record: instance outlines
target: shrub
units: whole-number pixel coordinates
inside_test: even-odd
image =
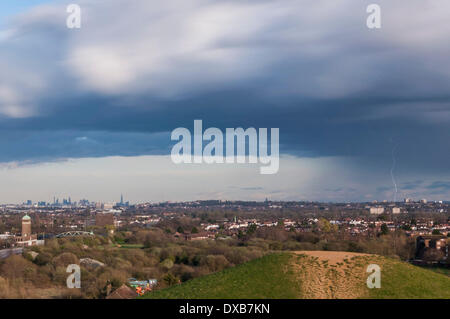
[[[33,262],[37,265],[40,266],[46,265],[47,264],[51,262],[52,258],[52,257],[50,254],[46,253],[39,253],[39,255],[37,255]]]
[[[29,261],[18,255],[13,255],[6,259],[3,264],[1,268],[1,274],[10,279],[14,279],[23,278],[30,275],[34,268],[34,265]]]
[[[71,264],[79,264],[79,262],[78,257],[74,254],[69,252],[65,252],[54,258],[52,262],[55,267],[62,266],[62,267],[66,267]]]

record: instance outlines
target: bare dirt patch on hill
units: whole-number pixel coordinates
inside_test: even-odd
[[[350,259],[354,257],[361,256],[373,256],[369,254],[368,254],[352,252],[332,251],[296,251],[295,254],[306,255],[319,258],[319,260],[328,260],[329,265],[330,264],[336,264],[342,262],[346,259]]]
[[[292,265],[300,286],[301,298],[312,299],[350,299],[366,297],[367,293],[366,282],[367,277],[366,268],[372,261],[377,258],[372,255],[349,252],[325,251],[298,251],[293,254],[292,261]]]

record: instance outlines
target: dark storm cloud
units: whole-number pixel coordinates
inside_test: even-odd
[[[411,181],[402,183],[400,187],[401,187],[402,190],[415,190],[420,187],[422,186],[423,182],[422,180],[418,180],[416,181]]]
[[[441,23],[445,17],[443,7],[450,8],[449,2],[439,1],[429,7],[427,17],[421,16],[423,1],[410,1],[408,8],[394,3],[383,3],[383,28],[374,32],[365,27],[365,5],[358,1],[342,1],[342,7],[328,1],[268,1],[264,2],[194,1],[190,3],[175,1],[165,4],[135,1],[124,9],[122,1],[96,2],[79,1],[86,18],[81,30],[65,29],[65,6],[44,7],[20,16],[1,42],[0,65],[4,71],[0,75],[0,119],[2,161],[51,158],[169,153],[169,132],[179,126],[191,128],[195,119],[202,119],[205,127],[280,127],[281,152],[302,156],[345,156],[353,159],[353,163],[372,169],[390,167],[395,146],[396,173],[433,172],[449,173],[450,150],[448,146],[450,113],[450,68],[448,62],[448,24]],[[402,23],[405,15],[421,17],[406,29]],[[413,189],[409,183],[402,188]]]
[[[382,193],[388,191],[392,189],[391,187],[387,187],[383,186],[381,187],[377,187],[376,190],[377,192]]]
[[[446,191],[450,190],[450,181],[435,181],[433,182],[427,186],[426,187],[427,189],[434,190]]]
[[[170,133],[161,133],[151,134],[131,132],[83,131],[74,131],[62,130],[52,131],[17,130],[5,132],[0,136],[0,149],[4,150],[0,154],[0,162],[18,161],[27,163],[32,162],[52,161],[56,159],[86,157],[100,157],[117,155],[121,156],[154,155],[166,153],[170,151],[167,145],[167,140]]]

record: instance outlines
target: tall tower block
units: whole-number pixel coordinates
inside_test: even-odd
[[[25,215],[22,219],[22,239],[23,241],[30,240],[31,238],[31,218],[27,215]]]

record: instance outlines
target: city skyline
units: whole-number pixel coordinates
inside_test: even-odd
[[[88,205],[103,204],[111,204],[119,206],[121,202],[114,202],[90,201],[87,199],[81,199],[65,203],[63,202],[52,202],[40,201],[34,202],[31,200],[27,200],[20,204],[8,203],[9,204],[0,203],[0,205],[15,205],[19,206],[23,205],[28,206],[32,205],[33,206],[40,207],[42,202],[42,207],[71,206],[69,205],[78,206],[86,206],[87,202]],[[290,201],[276,201],[268,200],[268,202],[281,203],[286,202],[296,202],[300,203],[305,202],[311,203],[326,204],[373,204],[377,205],[394,204],[398,204],[407,203],[407,200],[411,200],[412,203],[424,203],[428,203],[428,200],[425,199],[405,199],[395,202],[384,200],[379,202],[378,200],[363,202],[330,202],[310,201],[306,200]],[[174,201],[156,202],[146,201],[138,203],[131,203],[128,205],[138,205],[147,204],[156,205],[169,203],[173,204],[182,203],[193,203],[205,201],[210,201],[206,199],[204,200],[182,201]],[[264,203],[264,201],[253,201],[231,200],[218,200],[224,202],[247,202]],[[450,201],[435,200],[437,201],[430,201],[430,203],[437,204],[442,203],[440,204],[450,203]],[[210,199],[211,201],[215,201],[214,199]],[[123,204],[129,203],[128,201]]]
[[[192,203],[205,201],[234,202],[244,202],[267,203],[276,202],[284,203],[295,202],[299,203],[303,202],[308,203],[339,204],[353,203],[356,204],[378,204],[382,205],[389,204],[404,204],[418,203],[425,204],[429,203],[440,204],[450,203],[450,200],[429,200],[425,198],[405,198],[394,201],[390,201],[386,199],[381,201],[376,200],[368,201],[348,201],[344,202],[322,201],[314,201],[305,199],[291,200],[274,200],[267,198],[257,201],[252,201],[228,199],[202,199],[182,201],[151,201],[151,200],[133,203],[124,200],[123,194],[120,194],[120,201],[97,201],[86,198],[74,199],[70,196],[68,196],[61,198],[54,196],[52,201],[40,200],[35,201],[28,199],[19,204],[20,203],[7,203],[6,205],[10,204],[19,206],[23,205],[27,206],[44,207],[48,206],[52,207],[63,206],[84,206],[102,204],[108,204],[116,206],[123,206],[147,204],[155,205],[169,203],[175,204],[178,203]],[[5,205],[5,203],[0,203],[0,205]]]

